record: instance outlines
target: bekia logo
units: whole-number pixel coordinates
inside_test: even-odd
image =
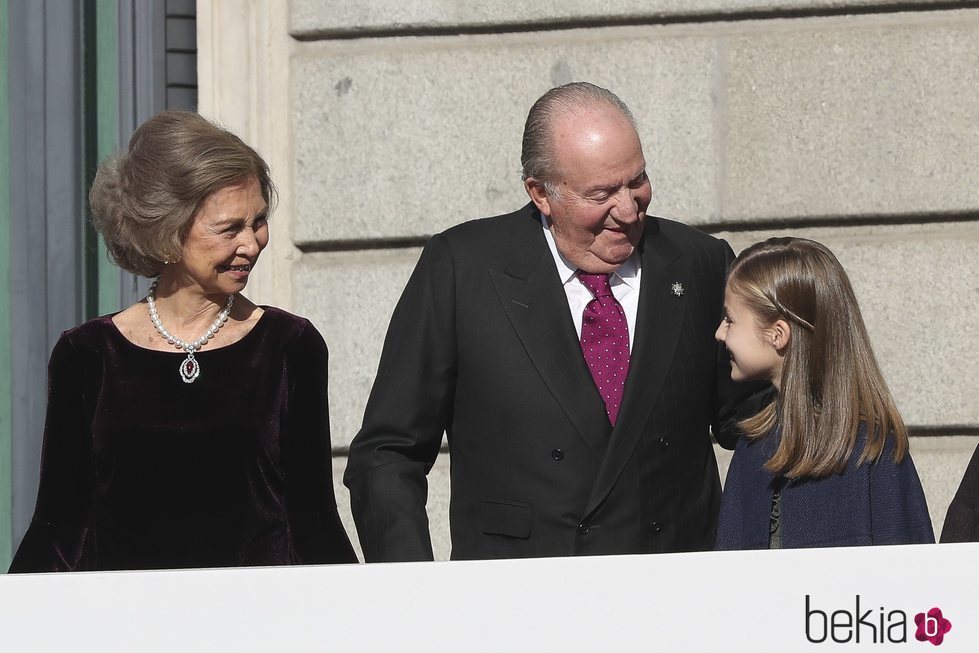
[[[860,595],[855,596],[853,610],[846,608],[829,611],[818,608],[808,593],[805,597],[805,634],[809,643],[820,644],[830,641],[836,643],[906,643],[908,639],[908,620],[906,611],[898,609],[889,610],[883,607],[863,609]],[[927,611],[916,613],[913,620],[916,627],[914,638],[921,642],[928,642],[936,646],[941,645],[945,636],[952,628],[951,621],[944,617],[940,608],[934,607]]]
[[[917,629],[914,637],[919,641],[928,641],[936,646],[942,644],[945,634],[951,630],[952,626],[951,622],[947,619],[943,617],[941,609],[934,607],[926,613],[918,613],[914,618]]]

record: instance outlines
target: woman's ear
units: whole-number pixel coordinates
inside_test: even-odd
[[[791,338],[791,326],[786,320],[779,319],[772,325],[771,330],[773,346],[780,355],[785,349],[789,343]]]

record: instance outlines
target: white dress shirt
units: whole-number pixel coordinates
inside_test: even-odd
[[[541,220],[545,236],[566,294],[567,302],[580,341],[584,308],[595,298],[576,275],[577,271],[559,252],[545,216],[541,215]],[[627,320],[630,352],[633,345],[641,276],[641,262],[636,251],[610,276],[610,284],[613,294],[623,308]]]

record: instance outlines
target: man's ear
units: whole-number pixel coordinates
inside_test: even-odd
[[[551,216],[550,201],[543,183],[535,178],[531,177],[524,181],[525,190],[532,201],[543,215],[547,216]]]
[[[771,329],[773,345],[777,352],[781,354],[789,344],[791,337],[791,326],[787,321],[779,319],[772,325]]]

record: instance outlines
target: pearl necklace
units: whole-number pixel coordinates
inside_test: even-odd
[[[146,298],[150,318],[157,332],[170,344],[181,350],[187,352],[187,358],[180,364],[179,373],[184,383],[192,383],[199,377],[201,367],[193,355],[218,332],[228,319],[234,300],[234,295],[229,295],[227,302],[214,321],[202,335],[194,341],[186,342],[170,334],[163,325],[158,315],[155,300],[155,291],[159,281],[154,279]]]

